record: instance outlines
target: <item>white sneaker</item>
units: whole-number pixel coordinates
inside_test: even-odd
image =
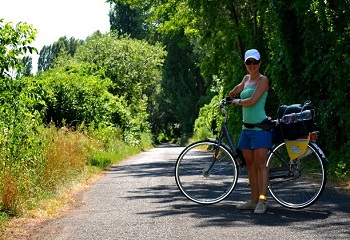
[[[255,204],[250,200],[246,202],[235,207],[238,209],[241,210],[252,210],[256,209],[257,205],[258,204]]]
[[[256,206],[255,210],[254,211],[255,214],[262,214],[266,212],[267,208],[267,204],[265,203],[263,203],[259,201],[257,205]]]

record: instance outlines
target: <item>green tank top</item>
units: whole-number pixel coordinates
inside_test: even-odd
[[[269,92],[265,91],[258,101],[253,105],[251,106],[244,106],[242,107],[243,113],[243,122],[248,123],[254,124],[262,122],[263,120],[267,118],[265,110],[265,105],[268,93]],[[245,99],[251,97],[253,93],[255,90],[255,86],[249,86],[242,91],[240,95],[241,99]],[[249,128],[252,130],[262,130],[259,128]],[[243,129],[248,129],[244,126],[243,124]]]

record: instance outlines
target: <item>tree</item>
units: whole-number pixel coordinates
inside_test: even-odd
[[[36,39],[37,30],[30,26],[25,23],[19,22],[15,26],[10,22],[4,23],[4,19],[0,19],[0,78],[8,77],[13,78],[15,77],[17,71],[23,66],[22,57],[28,53],[37,52],[36,48],[29,46]]]
[[[42,46],[44,47],[40,50],[38,62],[38,71],[42,72],[47,70],[53,67],[54,61],[58,56],[61,52],[67,52],[70,56],[74,56],[76,50],[78,46],[82,44],[84,42],[81,40],[76,39],[72,36],[69,40],[65,35],[64,37],[60,37],[56,43],[55,41],[52,45],[46,46]]]
[[[97,76],[91,75],[85,76],[82,65],[77,65],[73,59],[64,58],[65,62],[61,65],[46,71],[38,76],[37,80],[45,83],[45,87],[51,94],[45,95],[45,100],[47,105],[47,109],[44,118],[44,122],[47,124],[53,122],[56,126],[61,127],[67,124],[72,127],[78,126],[84,123],[84,125],[89,126],[92,124],[107,126],[112,124],[112,117],[115,112],[116,99],[107,91],[111,83],[109,79],[101,79]],[[67,71],[67,69],[72,68],[74,65],[74,71]],[[61,56],[57,58],[60,60]]]
[[[120,37],[117,33],[112,31],[108,34],[103,34],[96,32],[87,38],[85,43],[79,46],[73,58],[68,55],[60,55],[55,62],[53,69],[60,69],[60,71],[68,72],[64,78],[73,77],[75,81],[68,83],[80,86],[85,85],[84,80],[93,77],[100,79],[101,83],[107,80],[111,82],[108,88],[109,93],[115,98],[117,103],[112,114],[107,115],[111,120],[111,124],[120,126],[124,132],[126,141],[134,144],[139,142],[141,132],[145,131],[149,131],[149,115],[147,107],[151,105],[154,100],[154,95],[158,94],[160,87],[162,65],[166,54],[163,47],[159,44],[151,45],[145,41],[138,40],[127,37]],[[69,89],[74,89],[79,87],[59,87],[61,99],[65,102],[63,106],[54,108],[66,111],[65,116],[76,116],[75,111],[80,113],[80,106],[85,106],[82,100],[89,93],[83,93],[73,96],[79,90],[74,90],[71,94]],[[85,121],[85,119],[76,117],[79,122]],[[79,101],[73,104],[72,100]],[[79,78],[74,75],[78,74]]]
[[[22,61],[23,65],[23,68],[19,71],[18,76],[19,77],[26,76],[28,77],[32,75],[32,68],[33,70],[32,63],[32,57],[28,56],[24,56],[26,57],[23,57]]]
[[[177,138],[184,134],[188,135],[192,133],[194,122],[198,115],[200,106],[201,108],[207,87],[202,77],[199,73],[200,71],[198,67],[195,63],[196,58],[193,49],[188,41],[187,37],[182,34],[173,35],[169,34],[163,37],[163,41],[166,45],[166,49],[168,54],[164,64],[163,73],[163,78],[161,84],[161,93],[157,99],[158,109],[157,119],[154,119],[153,132],[157,134],[161,132],[166,133],[168,138]]]
[[[141,39],[145,39],[148,33],[146,27],[145,19],[142,11],[135,9],[131,9],[130,4],[122,4],[117,1],[111,1],[111,6],[109,14],[110,22],[110,30],[117,30],[120,35],[128,34],[132,38]]]
[[[184,31],[179,31],[161,34],[160,32],[154,34],[153,29],[159,25],[160,21],[152,16],[153,15],[152,8],[160,2],[141,2],[137,3],[129,1],[117,0],[112,0],[112,11],[119,14],[111,15],[111,26],[118,25],[121,32],[130,34],[130,37],[140,37],[133,33],[133,28],[136,29],[140,28],[147,32],[143,36],[147,41],[152,42],[161,41],[169,53],[166,58],[163,73],[161,94],[156,99],[155,104],[149,106],[149,112],[152,112],[152,129],[154,134],[158,134],[165,131],[169,137],[178,137],[184,133],[188,134],[191,133],[194,120],[198,114],[202,92],[206,91],[206,86],[200,73],[200,69],[196,64],[198,60],[188,37],[184,35]],[[133,23],[133,27],[129,28],[131,22]],[[115,20],[116,24],[112,24]],[[129,13],[131,10],[133,14]]]

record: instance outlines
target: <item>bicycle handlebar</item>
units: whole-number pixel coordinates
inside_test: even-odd
[[[233,100],[231,98],[227,97],[226,99],[222,99],[220,102],[220,106],[222,107],[226,105],[234,103],[233,102]]]

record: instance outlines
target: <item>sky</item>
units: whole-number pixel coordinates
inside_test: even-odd
[[[38,32],[36,40],[30,45],[37,48],[39,52],[44,45],[50,45],[57,41],[60,37],[64,37],[85,40],[90,35],[99,30],[103,33],[108,32],[110,27],[108,14],[109,12],[109,4],[104,2],[106,0],[0,0],[0,18],[4,18],[4,22],[12,22],[15,24],[21,21],[33,26]],[[38,56],[33,53],[33,70],[37,71],[37,62]]]

